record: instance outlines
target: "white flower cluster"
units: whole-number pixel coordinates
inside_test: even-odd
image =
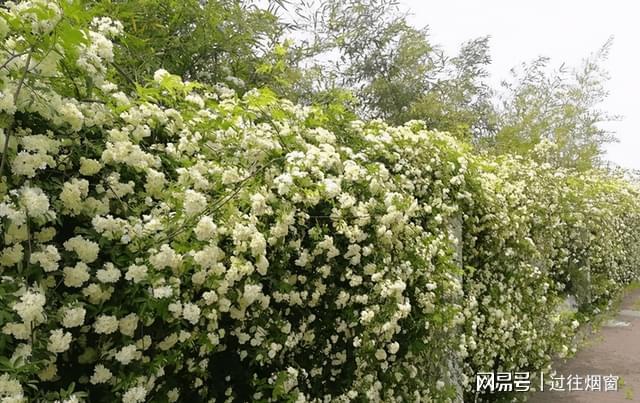
[[[49,132],[45,135],[30,135],[31,130],[25,130],[24,133],[20,138],[20,143],[22,149],[12,162],[12,170],[15,175],[22,175],[30,178],[34,177],[39,170],[56,167],[56,163],[53,157],[58,154],[59,149],[59,145],[58,141],[52,139],[53,133]]]
[[[106,37],[110,38],[114,38],[122,34],[124,29],[123,24],[119,21],[113,20],[108,17],[94,17],[91,23],[92,28]]]
[[[0,375],[0,397],[3,402],[10,403],[21,403],[26,401],[24,396],[24,392],[22,386],[18,380],[11,378],[9,374],[5,373],[5,374]]]

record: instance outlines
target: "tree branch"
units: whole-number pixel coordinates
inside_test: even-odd
[[[136,86],[136,82],[120,67],[115,63],[111,61],[111,65],[116,69],[118,73],[122,76],[135,88]]]

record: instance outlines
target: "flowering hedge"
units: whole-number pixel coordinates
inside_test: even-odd
[[[621,284],[638,276],[638,193],[623,181],[595,173],[580,175],[514,159],[486,161],[446,134],[426,131],[420,121],[393,128],[381,122],[350,122],[334,133],[323,128],[333,118],[318,108],[296,106],[264,90],[253,90],[240,97],[227,88],[188,83],[160,69],[148,83],[127,94],[114,84],[112,38],[122,30],[120,23],[104,18],[85,19],[81,3],[35,0],[8,4],[0,12],[0,144],[2,149],[0,198],[0,275],[0,397],[5,401],[161,401],[454,401],[475,371],[491,368],[543,368],[568,342],[576,322],[555,312],[555,303],[578,286],[579,273],[588,272],[589,304],[607,300]]]
[[[638,213],[638,191],[622,178],[591,172],[579,174],[552,168],[549,164],[527,161],[517,158],[503,158],[492,162],[479,160],[466,180],[473,197],[464,209],[465,306],[465,340],[461,347],[462,355],[467,357],[465,364],[466,375],[471,376],[479,371],[536,371],[547,368],[555,355],[566,356],[572,349],[571,337],[580,322],[609,303],[622,285],[638,278],[640,217]],[[576,296],[580,307],[578,316],[559,309],[567,295]]]

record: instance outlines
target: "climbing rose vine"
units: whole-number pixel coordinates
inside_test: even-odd
[[[381,122],[341,122],[333,132],[324,127],[336,117],[317,107],[302,107],[276,97],[268,90],[252,90],[241,96],[223,86],[210,87],[180,79],[161,69],[131,91],[116,86],[112,39],[122,32],[122,24],[105,17],[87,19],[81,2],[36,0],[5,4],[0,10],[0,229],[0,396],[3,402],[44,401],[76,402],[277,401],[448,401],[473,390],[470,381],[477,370],[546,368],[555,353],[566,353],[577,322],[575,314],[555,309],[567,294],[579,294],[584,310],[605,304],[621,285],[638,277],[638,191],[622,179],[595,172],[580,174],[513,158],[490,160],[472,155],[468,147],[443,133],[427,131],[418,120],[396,128]]]

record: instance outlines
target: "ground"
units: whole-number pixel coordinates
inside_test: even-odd
[[[618,391],[592,391],[576,390],[568,391],[568,386],[565,379],[564,386],[565,392],[547,390],[533,394],[529,401],[535,403],[579,403],[596,403],[640,401],[640,288],[636,287],[629,290],[623,298],[620,307],[610,320],[606,321],[604,325],[600,330],[589,335],[586,344],[580,348],[575,356],[563,362],[557,363],[554,367],[558,377],[562,376],[566,378],[570,375],[584,378],[588,375],[619,376]],[[584,382],[580,382],[577,389],[584,389]]]

